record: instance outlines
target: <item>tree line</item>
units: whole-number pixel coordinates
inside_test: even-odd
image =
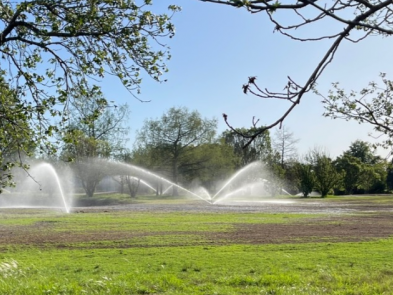
[[[129,111],[127,105],[110,107],[102,97],[95,96],[76,100],[71,108],[72,118],[56,135],[58,139],[62,143],[58,153],[49,158],[39,150],[33,151],[33,145],[31,155],[71,167],[87,196],[93,196],[98,185],[106,177],[110,177],[118,183],[120,192],[135,197],[138,191],[141,179],[125,169],[111,169],[111,163],[120,162],[135,165],[146,169],[184,187],[198,184],[212,191],[219,189],[218,184],[249,164],[258,161],[262,163],[269,181],[266,188],[271,196],[287,193],[294,195],[299,194],[306,197],[315,192],[324,197],[330,194],[360,194],[385,193],[393,189],[393,165],[376,154],[370,143],[358,140],[354,142],[339,156],[334,159],[322,148],[314,148],[304,155],[298,155],[296,148],[298,141],[293,132],[284,125],[281,129],[265,132],[244,149],[247,139],[240,134],[254,133],[253,128],[247,129],[227,130],[217,133],[217,119],[203,118],[198,111],[191,111],[185,107],[171,108],[158,118],[146,120],[137,134],[135,143],[132,149],[127,147],[128,128],[126,127]],[[163,194],[158,181],[156,187],[156,194]],[[171,192],[174,196],[180,193],[175,185]]]

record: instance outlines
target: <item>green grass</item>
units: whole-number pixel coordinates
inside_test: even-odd
[[[73,206],[83,207],[84,206],[102,206],[132,204],[187,204],[191,203],[200,202],[201,200],[193,198],[182,196],[175,196],[163,195],[159,196],[153,195],[139,195],[135,198],[131,198],[128,194],[122,194],[118,193],[106,194],[105,193],[101,194],[97,193],[92,197],[88,197],[85,195],[76,195],[73,200]]]
[[[368,201],[377,203],[384,202],[389,203],[393,203],[393,196],[392,194],[380,195],[366,195],[361,194],[357,195],[342,195],[338,196],[332,195],[328,195],[326,198],[322,198],[323,200],[330,201],[346,202],[357,201]],[[321,197],[316,197],[315,196],[308,198],[303,198],[306,199],[321,199]]]
[[[49,248],[45,249],[16,248],[0,254],[0,289],[2,294],[229,294],[390,294],[393,286],[393,239],[362,243],[336,243],[268,245],[262,246],[238,245],[207,247],[160,247],[117,249],[70,250]]]
[[[32,235],[38,236],[47,234],[60,236],[72,234],[82,240],[84,236],[102,236],[108,233],[117,232],[120,237],[115,239],[111,236],[97,240],[86,238],[86,242],[76,244],[70,243],[67,239],[59,243],[62,247],[77,248],[112,247],[164,246],[169,245],[195,245],[212,243],[214,236],[206,236],[206,233],[230,232],[235,230],[236,225],[241,224],[263,223],[267,224],[272,223],[276,224],[296,222],[309,222],[324,215],[294,214],[230,213],[210,213],[166,212],[140,212],[118,211],[94,213],[81,213],[65,214],[53,211],[36,209],[32,210],[13,209],[4,211],[0,218],[0,226],[6,226],[9,230],[17,233],[22,231]],[[0,250],[6,246],[0,246]],[[125,237],[131,234],[132,237]]]
[[[53,211],[41,209],[13,209],[2,212],[0,216],[0,224],[11,226],[26,225],[33,225],[40,223],[50,225],[52,230],[59,231],[67,231],[72,230],[73,232],[95,230],[100,231],[116,229],[121,230],[152,231],[179,231],[183,230],[204,231],[219,231],[230,228],[233,224],[244,223],[288,223],[307,219],[320,218],[323,214],[292,214],[240,213],[216,213],[164,212],[141,212],[117,211],[94,213],[79,213],[65,214]]]
[[[393,286],[393,238],[352,243],[313,242],[291,244],[259,245],[237,244],[230,241],[220,242],[209,240],[208,233],[214,237],[215,233],[232,231],[238,224],[285,224],[323,222],[333,222],[321,219],[325,215],[295,214],[172,212],[134,212],[128,211],[92,212],[65,214],[54,211],[34,209],[29,210],[11,209],[0,211],[0,228],[23,236],[24,233],[42,237],[43,243],[23,244],[0,243],[0,294],[199,294],[372,294],[392,294]],[[367,201],[390,202],[391,197],[366,197]],[[65,236],[58,242],[45,242],[46,235]],[[71,235],[93,237],[71,242],[66,239]],[[105,239],[105,233],[119,232],[119,239]]]

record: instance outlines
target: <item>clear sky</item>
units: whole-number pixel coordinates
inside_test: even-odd
[[[126,102],[130,105],[131,146],[135,137],[136,131],[140,129],[146,119],[157,119],[170,108],[184,106],[191,110],[198,110],[204,118],[218,118],[218,133],[227,129],[221,115],[226,112],[233,127],[250,127],[253,115],[264,125],[272,123],[281,115],[286,106],[283,102],[260,99],[251,95],[242,94],[242,86],[250,76],[257,76],[259,85],[272,90],[281,91],[286,84],[288,75],[302,85],[324,54],[331,41],[309,43],[293,41],[277,33],[273,33],[274,26],[268,20],[265,13],[251,14],[245,10],[192,0],[156,0],[153,5],[154,9],[163,10],[170,4],[176,4],[182,7],[182,11],[174,16],[173,21],[176,27],[176,37],[165,40],[171,48],[172,59],[168,62],[169,72],[163,77],[169,81],[160,84],[147,77],[143,80],[141,99],[152,101],[148,103],[142,103],[132,97],[116,80],[106,79],[103,83],[104,92],[108,100],[114,100],[119,103]],[[300,104],[284,123],[299,140],[298,150],[301,155],[316,146],[324,148],[334,157],[340,155],[354,141],[358,139],[375,142],[373,138],[367,135],[373,130],[370,126],[322,117],[323,109],[320,97],[310,93],[305,96]],[[359,90],[371,81],[378,81],[379,72],[386,72],[388,78],[393,79],[392,67],[393,59],[391,52],[393,39],[372,36],[359,44],[343,43],[339,49],[333,62],[324,73],[318,83],[319,92],[326,94],[332,82],[338,82],[348,90]],[[304,33],[312,34],[335,24],[311,25]]]

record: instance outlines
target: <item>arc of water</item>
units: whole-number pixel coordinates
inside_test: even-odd
[[[233,191],[228,193],[214,201],[213,205],[214,204],[218,203],[228,198],[233,195],[234,195],[243,191],[247,191],[254,188],[256,186],[260,184],[259,182],[254,182],[246,185],[242,186],[239,188]],[[265,179],[262,179],[262,181],[265,181]]]
[[[212,198],[213,201],[221,192],[222,191],[235,179],[240,175],[246,171],[247,170],[251,168],[251,167],[256,165],[259,164],[257,161],[246,166],[233,175],[224,185]]]
[[[217,200],[214,201],[213,204],[216,204],[230,197],[231,196],[236,194],[242,191],[248,190],[247,189],[247,187],[242,187],[225,195]]]
[[[206,189],[202,187],[201,189],[200,187],[200,189],[205,196],[209,199],[210,203],[212,203],[212,197]]]
[[[143,180],[139,178],[135,177],[130,177],[133,179],[138,180],[143,184],[154,191],[155,193],[156,191],[157,190],[150,185],[150,184]]]
[[[162,194],[165,194],[168,190],[169,192],[169,188],[170,190],[173,186],[174,185],[170,185],[167,189],[164,190]]]
[[[66,213],[70,213],[70,211],[69,207],[66,202],[63,191],[59,178],[57,173],[51,164],[46,163],[42,165],[45,167],[46,166],[53,174],[55,178],[57,184],[61,195],[62,202],[63,202]]]
[[[191,191],[166,179],[160,176],[149,171],[144,169],[137,166],[131,165],[132,164],[118,163],[130,169],[134,169],[143,173],[151,176],[162,181],[178,188],[185,191],[194,196],[208,203],[212,203]]]

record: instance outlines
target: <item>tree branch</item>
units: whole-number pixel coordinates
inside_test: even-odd
[[[301,101],[302,97],[314,87],[316,82],[329,64],[333,61],[335,54],[343,40],[348,40],[355,43],[364,39],[374,32],[375,33],[393,35],[392,28],[393,24],[390,20],[393,16],[391,8],[392,4],[392,0],[378,1],[353,0],[349,2],[336,1],[329,7],[323,7],[319,5],[317,1],[306,0],[297,2],[293,4],[281,4],[278,2],[269,1],[221,0],[201,0],[199,1],[238,7],[242,7],[253,13],[263,11],[267,13],[270,20],[275,26],[275,30],[288,37],[296,41],[318,41],[326,39],[334,39],[334,41],[329,47],[304,84],[297,83],[289,76],[287,84],[284,88],[285,92],[279,92],[271,91],[266,88],[263,89],[256,84],[256,77],[250,77],[247,83],[242,86],[243,92],[246,94],[250,93],[253,95],[263,99],[272,99],[286,100],[290,104],[286,111],[277,119],[272,123],[259,128],[252,134],[244,134],[232,126],[228,121],[228,116],[223,114],[224,121],[229,128],[236,133],[248,139],[245,148],[260,135],[266,131],[276,126],[281,126],[286,118]],[[302,26],[308,26],[321,20],[327,16],[333,21],[342,23],[347,26],[340,31],[335,33],[323,35],[316,37],[298,37],[293,33]],[[281,21],[276,20],[274,16],[279,12],[288,10],[293,11],[302,21],[289,25],[283,25]],[[349,38],[351,32],[361,29],[368,31],[363,36],[353,39]],[[312,7],[317,14],[314,18],[310,18],[303,16],[309,14]],[[348,12],[355,13],[354,19],[347,19],[342,16],[348,16]],[[379,20],[381,12],[386,12],[383,18]],[[307,8],[307,13],[303,15],[302,9]]]

